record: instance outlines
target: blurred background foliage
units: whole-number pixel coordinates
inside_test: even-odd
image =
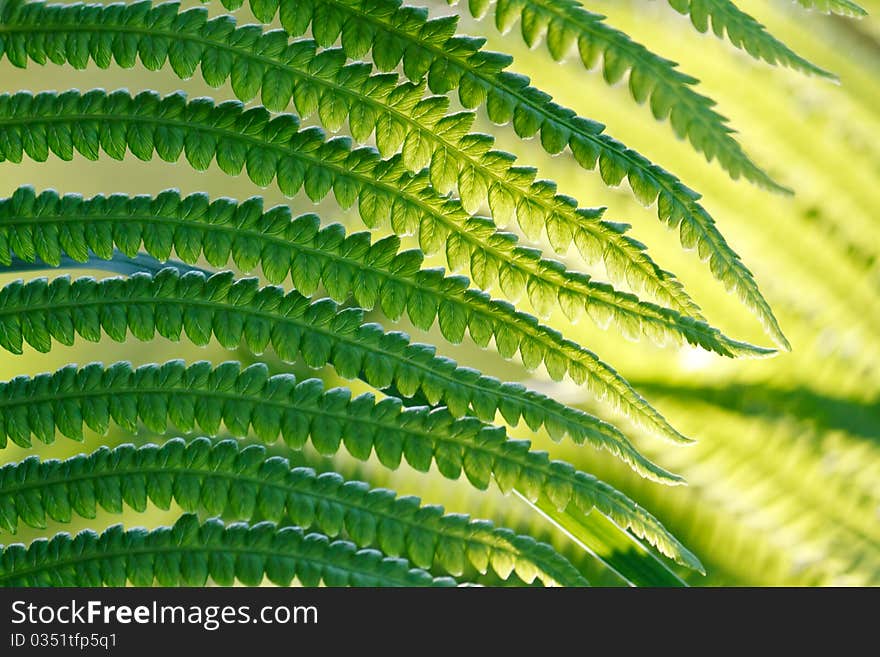
[[[711,35],[698,34],[684,17],[659,0],[589,0],[587,8],[608,16],[610,23],[701,80],[700,91],[718,101],[719,112],[730,118],[746,151],[775,178],[796,191],[794,198],[776,195],[730,178],[629,99],[625,81],[609,89],[597,72],[585,72],[578,61],[552,66],[543,47],[529,52],[518,38],[501,36],[492,26],[463,19],[460,32],[489,35],[488,47],[515,55],[514,69],[579,113],[607,124],[609,133],[675,174],[704,195],[705,206],[758,279],[794,349],[766,360],[728,360],[695,348],[658,348],[647,342],[625,342],[612,329],[606,333],[586,321],[573,326],[558,312],[548,321],[614,364],[678,429],[699,442],[691,447],[662,447],[616,417],[649,457],[687,478],[688,487],[668,488],[643,480],[613,458],[565,443],[555,444],[521,426],[510,431],[614,485],[657,515],[705,564],[709,575],[681,572],[691,585],[880,585],[880,220],[880,22],[880,0],[862,0],[871,17],[855,20],[806,12],[789,0],[736,0],[799,54],[840,76],[840,85],[758,62]],[[565,154],[551,159],[541,148],[485,121],[477,128],[496,135],[499,147],[514,153],[584,205],[608,205],[607,219],[627,222],[663,268],[677,273],[711,321],[728,334],[764,345],[767,340],[756,321],[657,220],[653,209],[641,208],[627,191],[607,189],[597,174],[583,171]],[[244,177],[230,178],[215,168],[200,175],[185,166],[135,160],[88,162],[77,155],[72,162],[0,164],[0,196],[25,183],[66,193],[156,193],[167,188],[242,199],[260,193],[269,205],[288,202],[296,212],[318,211],[325,222],[338,221],[361,230],[359,220],[327,200],[316,209],[304,196],[285,200],[275,188],[259,190]],[[478,517],[487,517],[554,543],[597,584],[621,583],[561,532],[518,499],[458,486],[437,476],[416,475],[404,466],[395,473],[341,456],[331,464],[307,452],[291,459],[321,469],[331,468]],[[16,69],[0,62],[1,91],[123,87],[233,98],[230,88],[210,89],[197,77],[182,84],[171,72],[59,67]],[[58,345],[51,353],[0,357],[0,378],[49,371],[68,363],[126,359],[138,364],[175,358],[249,361],[246,352],[233,355],[218,346],[201,349],[158,339],[150,343]],[[461,362],[505,379],[523,379],[523,369],[473,345],[451,346],[438,334],[426,335],[402,322],[396,327]],[[538,371],[527,384],[564,402],[603,415],[584,390],[571,383],[555,383]],[[109,438],[89,435],[84,446],[64,439],[38,448],[43,457],[59,457],[132,439],[115,429]],[[159,525],[176,515],[155,510],[150,515],[130,517],[135,524]],[[75,525],[36,531],[24,529],[14,540],[27,540]],[[3,461],[17,461],[29,454],[14,445],[5,450]],[[299,372],[335,383],[333,371]],[[118,519],[109,517],[80,523],[97,529]],[[433,2],[432,16],[453,11],[443,2]],[[245,8],[237,16],[242,25],[251,19]],[[135,442],[159,438],[144,431]],[[286,368],[267,356],[276,372]],[[2,285],[19,276],[3,274]]]

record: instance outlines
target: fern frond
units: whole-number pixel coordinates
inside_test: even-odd
[[[308,528],[334,538],[343,532],[359,547],[375,547],[390,557],[404,556],[418,567],[428,569],[435,565],[453,576],[462,576],[467,563],[483,574],[491,567],[504,581],[514,572],[527,584],[537,578],[547,585],[585,586],[589,584],[573,566],[549,545],[461,514],[445,514],[442,506],[424,506],[417,497],[397,497],[393,491],[373,488],[361,481],[347,481],[333,471],[319,475],[307,467],[292,468],[286,459],[267,456],[263,447],[252,445],[242,449],[233,439],[215,443],[202,437],[188,442],[175,438],[161,445],[102,447],[88,455],[81,454],[61,461],[30,458],[0,467],[0,525],[14,533],[19,520],[32,527],[45,528],[47,518],[67,523],[73,514],[94,519],[98,507],[112,513],[122,513],[124,506],[143,513],[148,501],[167,511],[173,503],[187,512],[204,511],[212,515],[253,522],[261,519]]]
[[[456,582],[448,577],[434,578],[424,570],[412,568],[405,559],[385,557],[373,549],[357,550],[352,543],[341,540],[331,541],[325,536],[315,533],[306,534],[296,527],[279,528],[267,521],[251,525],[236,523],[226,526],[217,518],[201,523],[194,514],[185,514],[172,526],[149,530],[139,528],[126,530],[120,525],[115,525],[98,534],[88,529],[72,537],[67,533],[56,534],[51,540],[39,539],[26,546],[19,544],[4,546],[0,552],[0,586],[124,586],[128,583],[138,586],[204,586],[209,579],[221,585],[231,585],[236,581],[252,586],[260,585],[264,578],[279,586],[289,586],[295,577],[307,587],[323,583],[330,586],[451,586]]]
[[[208,362],[197,362],[188,367],[180,360],[134,368],[124,361],[105,368],[96,362],[81,369],[69,365],[51,374],[18,377],[0,385],[0,445],[8,439],[22,446],[31,446],[31,435],[44,442],[53,442],[57,431],[73,439],[82,439],[84,426],[103,434],[112,422],[129,431],[137,431],[138,421],[154,432],[165,433],[170,422],[183,431],[217,435],[222,423],[235,438],[247,436],[251,427],[258,438],[271,445],[281,436],[291,449],[301,449],[309,439],[319,454],[333,455],[343,446],[353,457],[364,461],[374,452],[384,467],[397,468],[403,458],[418,472],[428,472],[433,462],[444,477],[457,480],[463,472],[473,486],[484,491],[493,478],[502,491],[517,490],[531,500],[543,494],[561,509],[570,505],[586,513],[594,508],[682,565],[701,570],[700,562],[666,530],[658,520],[619,491],[562,461],[551,461],[546,452],[530,451],[529,441],[507,439],[504,429],[486,424],[472,417],[455,419],[446,408],[402,407],[400,400],[388,397],[377,402],[371,393],[352,399],[347,388],[324,391],[322,382],[314,378],[298,383],[292,375],[269,376],[266,366],[258,363],[243,370],[233,361],[214,368]]]
[[[257,196],[239,205],[225,198],[211,202],[205,194],[194,194],[182,199],[176,191],[166,191],[155,197],[99,196],[89,199],[47,191],[37,195],[31,187],[21,187],[9,198],[0,200],[0,265],[9,265],[11,254],[31,263],[38,258],[51,265],[58,265],[64,252],[78,262],[90,262],[90,251],[107,260],[113,257],[115,247],[135,259],[141,248],[160,260],[168,259],[172,247],[184,262],[194,266],[203,256],[212,266],[223,267],[231,260],[244,272],[260,268],[271,283],[283,283],[289,275],[298,291],[311,296],[321,286],[340,303],[351,297],[363,308],[379,307],[388,318],[396,322],[405,312],[415,326],[427,332],[436,321],[442,335],[453,344],[461,343],[467,330],[474,342],[485,349],[493,338],[499,355],[508,360],[520,354],[523,365],[531,371],[543,363],[553,380],[562,380],[566,374],[642,426],[671,442],[691,442],[677,431],[618,374],[592,352],[509,305],[468,286],[468,280],[460,276],[444,277],[442,270],[421,268],[425,256],[418,250],[399,251],[399,238],[391,236],[371,244],[369,232],[348,235],[339,223],[321,229],[318,217],[311,214],[291,219],[290,208],[281,205],[263,213],[263,201]]]
[[[766,30],[765,26],[737,7],[732,0],[668,0],[669,4],[682,15],[689,15],[692,25],[701,33],[706,33],[711,25],[712,30],[717,37],[723,38],[725,34],[732,45],[747,52],[756,59],[761,59],[771,64],[781,64],[798,71],[805,73],[836,80],[835,75],[819,67],[800,56]]]
[[[484,105],[490,119],[497,124],[512,124],[517,135],[526,139],[540,134],[540,143],[547,152],[555,155],[568,147],[578,164],[587,170],[598,167],[604,183],[616,187],[626,178],[637,199],[647,207],[657,201],[657,216],[672,228],[678,228],[683,247],[696,250],[702,260],[708,260],[711,272],[726,288],[736,292],[744,304],[759,318],[765,330],[782,349],[791,348],[748,268],[718,230],[714,220],[698,201],[701,196],[683,184],[678,178],[604,132],[604,125],[579,117],[574,111],[557,105],[548,94],[529,85],[529,78],[503,70],[513,61],[509,56],[481,50],[484,40],[455,35],[456,16],[428,20],[427,12],[401,4],[401,0],[381,0],[371,3],[369,12],[356,0],[267,0],[258,2],[251,0],[251,9],[258,18],[269,23],[278,14],[284,28],[293,35],[303,35],[312,25],[312,33],[320,46],[333,46],[340,37],[342,48],[350,58],[357,59],[372,48],[373,60],[381,70],[394,70],[402,63],[404,73],[413,81],[427,80],[428,88],[441,95],[457,88],[460,101],[467,109]],[[221,0],[228,9],[239,8],[244,0]],[[670,106],[658,108],[663,116],[670,111]],[[317,28],[312,19],[319,17]]]
[[[867,16],[868,12],[859,5],[849,0],[796,0],[796,2],[805,8],[819,11],[824,13],[837,14],[850,17],[859,18]]]
[[[603,78],[610,84],[615,84],[629,71],[629,90],[638,103],[649,102],[652,113],[656,119],[668,118],[673,129],[680,138],[687,137],[694,148],[705,155],[708,162],[716,158],[733,179],[741,177],[772,191],[787,191],[752,161],[732,135],[727,119],[714,110],[714,101],[694,91],[693,87],[699,80],[679,71],[676,63],[656,55],[624,33],[606,24],[604,16],[588,11],[576,0],[524,0],[520,2],[499,2],[495,4],[494,15],[496,27],[504,34],[520,19],[522,39],[531,47],[539,43],[546,33],[546,43],[551,56],[557,61],[563,59],[575,45],[584,67],[591,70],[603,58]],[[491,1],[483,0],[467,4],[470,13],[477,19],[483,18],[490,9]],[[447,0],[453,5],[458,0]]]
[[[16,66],[26,66],[28,57],[38,63],[66,61],[80,69],[91,59],[104,68],[114,62],[127,69],[136,64],[135,52],[148,70],[160,70],[168,63],[180,78],[190,78],[199,67],[207,83],[218,88],[231,78],[233,93],[244,103],[260,94],[263,105],[271,111],[286,111],[292,100],[300,117],[315,113],[328,130],[335,131],[347,120],[354,139],[363,144],[373,135],[381,156],[390,157],[400,149],[404,166],[413,173],[429,165],[430,182],[442,195],[457,190],[464,209],[473,214],[487,201],[498,226],[506,224],[515,215],[526,236],[536,240],[545,231],[555,252],[565,255],[573,242],[586,261],[603,263],[614,281],[626,281],[637,291],[643,290],[682,313],[700,318],[699,309],[672,274],[662,270],[648,257],[644,245],[623,234],[625,226],[600,220],[603,210],[578,208],[576,200],[556,193],[555,185],[548,181],[535,181],[536,169],[515,165],[515,156],[491,149],[495,138],[482,134],[468,134],[475,117],[471,112],[448,113],[449,99],[442,95],[422,99],[425,84],[399,84],[396,74],[370,75],[371,65],[361,62],[345,65],[345,55],[339,48],[318,52],[314,40],[291,42],[283,31],[255,34],[253,25],[236,29],[233,17],[223,16],[209,20],[203,7],[179,12],[179,3],[135,3],[122,10],[118,6],[48,5],[34,1],[11,13],[0,27],[6,45],[0,48]],[[82,39],[92,45],[81,51]]]
[[[331,46],[339,36],[349,34],[348,56],[360,57],[373,45],[373,58],[380,70],[392,70],[403,57],[414,60],[404,71],[413,80],[429,73],[428,83],[437,94],[458,88],[466,108],[481,104],[490,86],[504,88],[503,109],[506,123],[516,118],[535,133],[542,127],[538,118],[528,111],[514,118],[514,108],[527,96],[543,105],[549,105],[549,96],[528,86],[528,79],[502,71],[512,62],[507,55],[480,51],[485,39],[455,36],[456,17],[444,17],[430,21],[427,12],[395,0],[365,3],[361,0],[250,0],[251,9],[259,19],[269,23],[279,11],[284,28],[294,34],[302,34],[316,16],[322,27],[312,30],[321,46]],[[495,7],[495,25],[504,33],[522,16],[523,38],[530,47],[538,42],[549,27],[548,48],[555,59],[562,59],[576,42],[584,65],[591,69],[604,54],[606,82],[615,83],[631,68],[630,87],[634,98],[641,103],[650,97],[652,112],[657,119],[668,118],[679,137],[688,137],[695,148],[711,159],[716,158],[735,179],[741,175],[770,189],[782,190],[765,172],[752,162],[731,135],[725,119],[712,109],[714,102],[696,93],[691,87],[697,80],[678,71],[675,64],[654,54],[619,31],[604,23],[604,17],[588,12],[575,0],[526,0],[522,2],[500,2]],[[468,3],[469,12],[478,20],[484,17],[493,3],[482,1]],[[244,0],[220,0],[228,10],[242,6]],[[442,68],[432,66],[434,60],[446,59],[450,63]],[[376,44],[385,52],[376,53]]]
[[[570,271],[557,261],[542,259],[538,251],[516,245],[516,235],[496,232],[491,220],[468,216],[458,202],[438,195],[431,187],[425,172],[414,176],[404,171],[399,156],[383,161],[372,148],[351,149],[348,139],[336,138],[325,142],[321,130],[310,128],[300,130],[297,118],[291,115],[270,116],[264,108],[245,110],[240,103],[231,101],[215,105],[208,99],[187,100],[180,92],[163,98],[149,91],[132,98],[127,92],[95,90],[82,95],[77,91],[31,95],[27,92],[0,96],[0,160],[21,161],[24,153],[38,162],[47,160],[50,152],[69,160],[76,151],[93,160],[101,150],[119,160],[129,151],[141,159],[151,159],[155,151],[164,161],[175,162],[183,155],[195,169],[206,170],[214,159],[225,173],[238,174],[244,167],[253,183],[266,186],[275,180],[283,193],[292,196],[302,188],[313,201],[321,200],[332,190],[343,208],[357,204],[363,221],[372,227],[390,218],[392,227],[398,234],[418,230],[422,249],[429,254],[445,247],[447,260],[453,271],[468,264],[475,283],[485,290],[497,283],[517,295],[525,291],[534,307],[547,312],[555,302],[572,318],[585,311],[602,327],[612,321],[628,336],[644,335],[687,341],[726,356],[764,356],[774,351],[734,340],[707,324],[593,281],[585,274]]]
[[[392,386],[408,398],[421,391],[431,405],[445,404],[455,418],[472,412],[485,421],[493,421],[499,411],[514,427],[522,417],[532,430],[545,426],[554,440],[568,434],[577,444],[585,441],[620,457],[642,475],[663,483],[681,483],[680,479],[645,459],[616,427],[577,409],[571,408],[519,384],[502,382],[438,356],[431,345],[411,344],[407,335],[399,332],[385,333],[379,325],[365,322],[362,308],[340,308],[328,298],[313,302],[296,292],[286,293],[276,285],[260,288],[256,278],[234,280],[231,271],[208,277],[197,271],[183,275],[170,267],[153,276],[139,273],[129,278],[55,278],[51,283],[42,278],[23,284],[19,281],[0,289],[0,347],[21,354],[23,341],[42,352],[49,352],[53,339],[72,346],[76,335],[98,342],[102,332],[117,342],[124,342],[129,335],[148,342],[157,334],[176,342],[185,334],[195,345],[206,346],[213,336],[226,349],[234,349],[243,343],[256,355],[271,347],[284,362],[303,362],[316,369],[330,364],[346,379],[360,378],[380,390]]]

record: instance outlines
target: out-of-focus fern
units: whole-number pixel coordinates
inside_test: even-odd
[[[799,4],[808,9],[814,9],[826,13],[830,13],[859,18],[867,15],[866,10],[857,4],[848,0],[796,0]]]

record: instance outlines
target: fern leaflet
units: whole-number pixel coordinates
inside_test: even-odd
[[[587,441],[620,457],[642,475],[668,484],[682,481],[644,458],[614,426],[514,383],[504,383],[436,355],[433,346],[410,343],[408,335],[399,332],[385,333],[379,325],[364,323],[364,311],[358,308],[339,309],[333,301],[325,298],[312,303],[297,292],[286,293],[277,286],[260,287],[256,278],[234,280],[231,271],[207,277],[198,271],[182,275],[175,269],[164,269],[156,275],[137,274],[129,278],[110,278],[97,281],[89,276],[71,281],[68,277],[17,282],[0,289],[0,347],[19,354],[25,341],[39,351],[49,352],[53,339],[70,346],[77,334],[91,341],[99,341],[102,332],[121,343],[130,335],[146,342],[158,335],[177,342],[184,332],[195,345],[206,346],[213,336],[224,348],[235,349],[243,342],[254,354],[261,354],[269,345],[284,362],[303,362],[316,369],[331,363],[343,378],[360,378],[379,389],[393,386],[408,398],[421,391],[431,405],[444,404],[456,418],[473,412],[482,419],[491,422],[499,411],[514,427],[522,417],[533,431],[543,425],[556,440],[567,434],[577,443]]]
[[[0,28],[6,43],[1,49],[15,66],[26,66],[28,57],[39,63],[65,61],[80,69],[91,59],[104,68],[115,62],[126,69],[135,65],[137,52],[146,69],[159,70],[168,62],[179,77],[190,78],[198,67],[209,85],[221,86],[230,78],[236,98],[246,103],[259,93],[266,109],[283,112],[293,100],[298,114],[304,118],[316,112],[325,128],[336,132],[347,119],[354,139],[364,144],[374,132],[379,153],[386,158],[401,150],[404,167],[415,173],[428,164],[431,184],[443,194],[457,189],[465,211],[473,214],[487,201],[497,224],[505,224],[515,215],[526,236],[536,240],[545,231],[556,253],[565,254],[573,242],[583,257],[591,262],[602,261],[613,280],[625,280],[637,291],[643,290],[679,311],[699,318],[699,309],[669,272],[662,271],[648,256],[642,244],[622,234],[626,226],[601,220],[602,210],[578,208],[575,199],[557,194],[553,182],[535,181],[536,169],[514,165],[514,155],[490,149],[495,139],[488,135],[468,133],[475,116],[470,112],[448,113],[449,99],[443,95],[422,99],[424,84],[397,84],[396,75],[370,75],[370,65],[361,62],[345,65],[345,56],[339,48],[316,52],[315,41],[298,41],[288,45],[288,35],[278,30],[262,34],[250,26],[235,29],[234,19],[226,15],[209,20],[202,7],[179,12],[179,4],[138,2],[125,8],[118,4],[100,8],[29,3],[9,15]]]
[[[166,433],[169,421],[186,433],[199,429],[209,435],[217,435],[222,423],[233,437],[247,437],[252,426],[254,434],[269,445],[281,437],[291,449],[301,449],[309,439],[319,454],[333,455],[343,446],[354,457],[364,461],[374,452],[384,466],[395,470],[404,458],[416,471],[425,472],[435,463],[441,475],[457,480],[463,472],[473,486],[484,491],[493,479],[502,491],[517,490],[530,500],[543,494],[561,509],[570,505],[586,513],[595,508],[684,566],[703,569],[696,557],[683,546],[647,511],[612,487],[562,461],[551,461],[546,452],[530,451],[529,441],[508,439],[503,428],[494,427],[471,417],[455,419],[446,408],[404,407],[399,399],[389,397],[377,402],[371,393],[352,399],[350,390],[341,387],[326,391],[317,378],[299,382],[291,375],[270,376],[264,363],[242,369],[233,361],[214,368],[204,360],[188,367],[179,359],[160,365],[147,365],[134,369],[124,361],[105,368],[96,362],[82,368],[67,366],[51,374],[18,377],[0,385],[0,446],[8,439],[21,446],[31,446],[31,436],[49,444],[57,433],[82,441],[84,425],[100,434],[106,432],[111,421],[128,431],[136,432],[139,421],[155,433]]]
[[[516,245],[516,235],[496,232],[490,220],[468,216],[457,202],[440,196],[430,187],[426,174],[412,176],[403,170],[399,157],[381,161],[374,149],[351,150],[347,140],[337,138],[325,142],[319,129],[301,129],[292,114],[272,118],[264,108],[244,110],[240,103],[230,101],[215,106],[208,98],[189,101],[180,93],[162,97],[147,91],[133,98],[127,93],[96,90],[82,95],[78,92],[0,95],[0,160],[21,161],[24,153],[37,162],[45,161],[51,152],[69,161],[76,150],[90,159],[97,158],[101,149],[115,159],[122,159],[129,149],[139,159],[150,160],[155,152],[165,161],[176,162],[183,154],[194,168],[205,171],[214,159],[225,173],[238,174],[244,167],[253,183],[266,186],[275,180],[283,193],[294,196],[302,187],[313,201],[321,200],[332,190],[341,206],[350,207],[357,202],[363,222],[372,227],[391,216],[392,227],[398,234],[418,229],[422,249],[428,254],[443,248],[453,271],[468,263],[475,282],[485,290],[498,281],[517,296],[525,290],[533,306],[545,313],[555,303],[575,316],[584,310],[603,327],[612,321],[628,336],[646,335],[685,340],[726,356],[763,356],[774,351],[728,338],[706,323],[645,301],[565,268],[562,263],[541,258],[538,251]]]
[[[462,342],[466,330],[476,344],[486,348],[492,339],[499,354],[508,360],[519,353],[524,366],[531,370],[543,363],[553,380],[561,380],[567,373],[575,383],[588,385],[597,398],[605,400],[644,427],[673,442],[690,442],[666,422],[622,377],[590,351],[504,302],[491,299],[485,292],[467,288],[468,280],[460,276],[444,277],[442,270],[421,268],[425,256],[418,250],[399,251],[399,239],[393,235],[371,244],[369,232],[356,233],[347,237],[340,223],[321,228],[317,215],[304,215],[292,220],[289,208],[281,205],[264,212],[259,196],[238,205],[227,199],[210,200],[200,193],[182,199],[176,191],[166,191],[155,197],[99,196],[86,200],[74,194],[61,197],[49,190],[36,196],[32,188],[22,187],[9,198],[0,200],[0,265],[10,265],[12,253],[28,263],[39,259],[57,267],[65,252],[76,262],[92,262],[91,252],[108,261],[114,258],[114,247],[136,259],[141,248],[160,260],[167,260],[172,248],[183,261],[193,266],[203,256],[212,266],[223,267],[231,260],[245,272],[259,267],[272,283],[282,283],[289,275],[298,291],[311,296],[322,285],[332,297],[343,303],[350,295],[363,308],[379,307],[393,322],[406,313],[415,326],[427,331],[436,321],[444,338],[455,344]],[[114,271],[126,263],[113,262]]]
[[[88,455],[79,455],[61,461],[30,458],[0,467],[0,523],[14,533],[18,519],[32,527],[44,528],[47,517],[59,522],[70,522],[72,514],[94,519],[98,507],[113,513],[122,513],[123,505],[143,513],[148,501],[165,510],[173,503],[189,513],[204,510],[209,514],[253,522],[259,519],[305,527],[334,538],[343,532],[359,547],[375,547],[388,556],[404,556],[418,567],[428,569],[435,565],[453,576],[461,576],[467,564],[484,574],[490,567],[505,581],[513,571],[527,584],[538,578],[547,585],[588,586],[582,575],[552,547],[483,520],[472,520],[460,514],[445,514],[440,506],[423,506],[417,497],[397,497],[391,490],[370,488],[365,482],[347,481],[333,471],[319,475],[306,467],[291,468],[286,459],[267,456],[263,447],[252,445],[241,449],[232,439],[214,443],[204,437],[187,442],[175,438],[161,445],[102,447]]]
[[[734,180],[741,176],[769,190],[786,191],[748,157],[734,138],[725,118],[713,109],[714,101],[695,92],[692,87],[699,81],[679,71],[676,64],[653,53],[624,33],[606,24],[603,16],[588,11],[576,0],[525,0],[520,2],[499,2],[494,7],[495,24],[501,32],[506,32],[521,18],[523,40],[531,47],[538,44],[546,31],[548,51],[555,60],[562,60],[576,43],[583,66],[588,69],[595,67],[601,56],[603,60],[603,77],[610,84],[616,83],[629,71],[629,88],[634,99],[640,103],[648,101],[653,115],[658,119],[668,118],[679,138],[687,137],[695,149],[704,154],[709,161],[716,158]],[[489,0],[468,3],[468,9],[478,19],[484,16],[492,4]]]
[[[342,49],[354,60],[372,49],[373,60],[381,70],[394,70],[402,63],[404,73],[414,82],[425,78],[432,92],[443,94],[457,88],[460,102],[470,109],[484,104],[490,119],[497,124],[512,124],[519,137],[528,138],[539,134],[542,147],[553,155],[568,147],[579,165],[589,170],[597,166],[605,183],[616,187],[626,178],[636,197],[646,206],[658,201],[657,216],[673,228],[678,228],[683,247],[696,250],[702,260],[709,260],[710,271],[758,317],[767,333],[784,349],[791,349],[770,307],[761,294],[753,276],[721,234],[708,212],[699,203],[700,195],[684,185],[679,179],[603,132],[605,127],[553,102],[549,94],[530,86],[526,77],[503,70],[513,61],[509,56],[481,50],[484,40],[454,35],[457,17],[445,17],[428,20],[427,13],[393,0],[371,3],[370,11],[356,8],[359,0],[329,0],[316,3],[312,0],[252,0],[250,6],[257,18],[269,23],[278,15],[284,28],[293,35],[302,35],[312,25],[312,33],[320,46],[331,47],[341,38]],[[221,0],[228,9],[239,8],[244,0]]]
[[[144,529],[125,529],[118,524],[99,534],[87,529],[72,537],[67,533],[58,533],[51,540],[39,539],[27,546],[16,544],[5,546],[0,553],[0,586],[124,586],[129,582],[136,586],[152,586],[155,582],[162,586],[204,586],[209,578],[220,585],[231,585],[236,581],[252,586],[259,585],[265,577],[275,584],[288,587],[295,576],[304,586],[316,586],[322,582],[329,586],[451,586],[456,582],[448,577],[435,578],[425,571],[410,567],[406,560],[384,557],[377,550],[358,550],[349,541],[332,541],[318,533],[307,534],[295,527],[279,528],[267,521],[251,525],[236,523],[226,526],[216,518],[200,524],[195,514],[185,514],[172,526],[148,531]]]

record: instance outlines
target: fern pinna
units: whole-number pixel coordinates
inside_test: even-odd
[[[244,584],[421,585],[491,581],[580,586],[588,580],[555,546],[373,485],[292,463],[246,441],[256,440],[322,467],[343,452],[378,469],[411,468],[519,494],[566,528],[600,563],[631,583],[680,581],[673,568],[703,569],[699,560],[648,511],[596,477],[531,446],[530,433],[606,450],[652,483],[674,485],[684,480],[643,456],[622,428],[519,382],[506,382],[438,354],[438,348],[369,320],[406,321],[455,345],[468,340],[524,367],[584,386],[599,406],[672,443],[690,442],[609,363],[567,334],[566,324],[582,317],[629,338],[692,345],[728,358],[770,356],[776,350],[733,338],[711,325],[682,283],[601,207],[586,207],[478,130],[482,114],[553,155],[564,153],[613,188],[626,181],[634,197],[656,213],[758,319],[779,349],[790,346],[755,279],[694,192],[674,174],[609,135],[602,123],[577,115],[511,68],[513,57],[486,49],[486,38],[463,35],[459,18],[391,0],[250,0],[253,23],[239,25],[240,0],[222,0],[222,7],[182,7],[179,2],[89,5],[0,1],[0,53],[16,68],[32,64],[134,68],[231,88],[234,98],[223,101],[143,90],[7,91],[0,96],[0,163],[139,158],[211,169],[317,203],[331,196],[370,230],[360,231],[254,197],[242,201],[167,190],[150,195],[84,195],[23,186],[0,198],[0,263],[6,272],[84,268],[124,274],[12,280],[0,289],[0,347],[12,354],[87,341],[167,340],[219,345],[253,364],[170,361],[136,367],[126,362],[67,367],[0,383],[0,445],[30,451],[34,442],[146,430],[165,442],[107,446],[61,460],[28,456],[0,467],[0,529],[52,528],[103,512],[131,517],[153,506],[182,514],[174,525],[149,531],[116,526],[3,547],[0,576],[3,585]],[[585,69],[599,64],[609,85],[626,77],[631,96],[727,172],[777,192],[789,192],[746,153],[712,100],[696,91],[696,80],[573,0],[470,1],[465,9],[476,21],[490,15],[502,33],[518,24],[528,47],[544,40],[554,61],[576,50]],[[710,28],[756,58],[819,77],[834,77],[785,45],[730,0],[670,1],[702,33]],[[647,542],[679,566],[653,558],[634,564],[586,538],[607,528]],[[273,369],[305,366],[351,382],[351,389],[269,372]],[[841,1],[826,8],[857,15],[861,8]]]

